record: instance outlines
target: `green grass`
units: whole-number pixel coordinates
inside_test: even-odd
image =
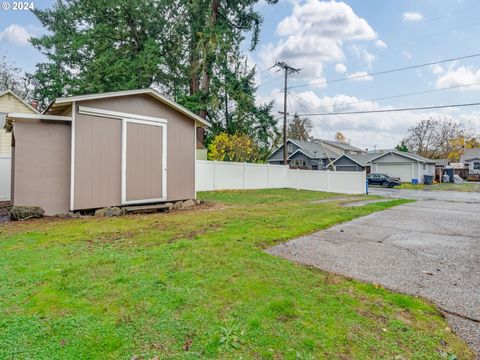
[[[410,183],[403,183],[395,188],[401,189],[420,190],[424,190],[426,189],[436,191],[450,191],[473,192],[480,192],[480,184],[474,183],[465,182],[460,184],[450,183],[438,183],[430,185],[419,184],[415,185]]]
[[[445,320],[433,306],[422,300],[292,263],[265,253],[265,247],[405,202],[396,200],[352,208],[340,207],[338,202],[315,204],[310,201],[333,196],[322,192],[273,190],[202,193],[200,197],[209,203],[194,210],[173,212],[169,214],[141,215],[108,219],[92,218],[31,221],[4,225],[0,230],[0,359],[306,359],[436,359],[453,353],[461,359],[474,358],[466,345],[447,329]]]

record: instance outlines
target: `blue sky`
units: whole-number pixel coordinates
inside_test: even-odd
[[[478,0],[388,0],[355,0],[340,2],[331,2],[315,0],[303,1],[281,1],[275,5],[259,4],[258,8],[264,17],[260,43],[255,52],[248,54],[253,64],[257,64],[260,101],[276,100],[277,110],[282,107],[282,79],[279,73],[267,69],[278,59],[302,69],[300,73],[291,77],[291,86],[309,84],[369,72],[374,72],[472,54],[479,52],[480,24],[478,18],[480,7]],[[473,86],[421,95],[376,101],[357,103],[363,100],[406,93],[480,83],[480,57],[467,60],[359,80],[344,81],[321,86],[308,86],[291,89],[289,99],[290,112],[312,112],[364,110],[478,101],[480,87]],[[478,131],[480,124],[480,108],[454,110],[326,117],[311,117],[314,124],[314,136],[331,139],[336,131],[342,131],[354,145],[364,148],[391,147],[398,143],[408,127],[428,116],[450,117]],[[27,41],[28,36],[42,34],[41,25],[32,13],[24,11],[0,11],[0,52],[28,72],[43,58]],[[51,5],[51,0],[35,0],[34,7],[43,8]]]

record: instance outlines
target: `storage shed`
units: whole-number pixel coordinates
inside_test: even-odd
[[[143,204],[192,199],[196,197],[195,186],[195,161],[197,128],[209,126],[208,122],[152,89],[134,90],[59,98],[52,102],[42,114],[8,113],[6,127],[13,132],[12,149],[12,200],[14,205],[41,206],[49,216],[70,211],[136,204]]]

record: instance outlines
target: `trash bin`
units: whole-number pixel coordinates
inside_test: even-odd
[[[418,179],[412,179],[412,183],[413,185],[417,185],[418,183]]]
[[[433,181],[433,176],[431,175],[424,175],[424,184],[427,185],[432,185]]]
[[[444,172],[445,174],[449,176],[449,180],[452,184],[454,181],[454,169],[452,168],[446,168]]]

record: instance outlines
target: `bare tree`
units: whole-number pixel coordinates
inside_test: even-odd
[[[24,75],[22,70],[13,63],[9,62],[6,57],[0,55],[0,92],[10,90],[14,92],[22,98],[27,99],[31,93],[31,87],[29,79]]]
[[[420,121],[416,126],[409,128],[407,136],[404,140],[409,149],[424,157],[431,158],[447,157],[452,149],[452,141],[457,138],[463,136],[465,130],[463,129],[462,125],[451,119],[447,118],[431,118]]]

